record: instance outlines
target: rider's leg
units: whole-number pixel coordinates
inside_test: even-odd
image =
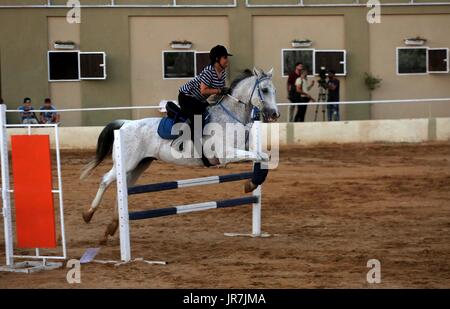
[[[191,134],[191,141],[195,147],[194,130],[194,119],[195,115],[202,115],[206,109],[207,105],[203,102],[200,101],[193,97],[187,95],[181,92],[180,92],[178,97],[181,110],[183,114],[189,119],[189,123]],[[197,154],[202,154],[202,149],[196,149]]]

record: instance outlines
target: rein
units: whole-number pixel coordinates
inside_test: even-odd
[[[260,111],[262,108],[262,106],[264,102],[264,99],[260,88],[259,85],[262,81],[271,79],[269,77],[263,76],[263,77],[259,79],[257,78],[254,85],[250,96],[248,102],[244,102],[241,100],[229,94],[227,96],[231,98],[237,102],[246,105],[251,104],[252,99],[255,92],[255,90],[257,90],[259,101],[260,99],[261,106]],[[217,104],[221,106],[221,107],[231,118],[245,126],[247,125],[238,119],[237,116],[232,113],[227,107],[223,105],[223,103],[224,95],[219,101]]]

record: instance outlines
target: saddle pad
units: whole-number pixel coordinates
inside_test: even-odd
[[[175,124],[180,122],[184,122],[184,119],[180,118],[175,118],[164,116],[160,121],[157,132],[160,137],[164,139],[172,140],[177,138],[180,136],[178,135],[172,135],[171,132],[172,128]],[[203,122],[203,129],[210,121],[210,115],[208,111],[206,111],[203,117],[204,121]]]
[[[180,135],[172,135],[171,132],[173,125],[174,127],[175,121],[175,120],[171,118],[167,117],[163,117],[160,121],[157,132],[160,137],[164,139],[173,140],[171,139],[175,139]]]

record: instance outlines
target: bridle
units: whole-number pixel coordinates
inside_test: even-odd
[[[256,79],[249,98],[247,102],[245,102],[229,94],[227,96],[231,98],[235,101],[242,104],[246,105],[251,104],[252,99],[254,95],[255,91],[257,91],[259,102],[259,106],[255,106],[261,110],[263,106],[265,101],[260,86],[259,88],[260,83],[266,80],[270,80],[270,77],[264,75],[260,78]],[[219,103],[221,103],[223,98],[222,98]]]
[[[260,86],[259,88],[260,83],[266,80],[270,80],[270,77],[264,75],[260,78],[256,78],[252,91],[249,98],[247,102],[245,102],[229,94],[227,96],[231,98],[237,102],[241,104],[247,105],[251,104],[252,99],[256,91],[258,96],[259,102],[258,106],[254,106],[261,111],[264,105],[265,101]],[[220,105],[223,110],[232,118],[245,126],[247,125],[238,119],[227,107],[223,105],[223,103],[224,95],[219,101],[217,104]]]

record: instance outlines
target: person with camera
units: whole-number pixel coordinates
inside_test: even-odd
[[[310,94],[309,93],[310,89],[314,86],[315,82],[314,79],[310,84],[307,78],[307,72],[306,70],[302,70],[300,77],[296,80],[295,85],[297,93],[300,95],[300,103],[306,103],[310,102],[314,100]],[[304,122],[306,112],[307,108],[307,105],[299,105],[295,117],[294,121],[297,122]]]
[[[304,68],[303,63],[299,62],[298,61],[295,65],[295,69],[289,75],[287,82],[287,86],[288,100],[292,103],[299,103],[300,101],[300,95],[297,93],[295,84],[296,80],[300,77],[301,73]],[[289,122],[293,122],[295,118],[295,110],[297,106],[293,105],[289,105]]]
[[[340,84],[339,80],[335,77],[336,72],[333,70],[329,70],[328,75],[327,90],[328,88],[328,97],[327,101],[328,103],[332,102],[335,104],[327,104],[327,111],[328,121],[338,121],[340,120],[339,109],[339,104],[338,104],[334,102],[339,102],[340,93],[339,92]]]

